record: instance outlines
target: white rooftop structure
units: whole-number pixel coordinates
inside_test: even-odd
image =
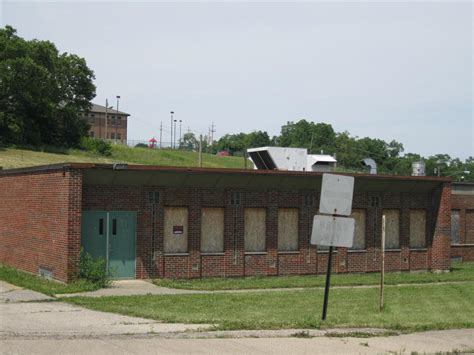
[[[315,154],[311,155],[308,155],[307,163],[307,167],[306,169],[307,171],[330,172],[334,168],[337,161],[334,157],[330,155],[320,154]]]
[[[329,155],[307,155],[307,149],[303,148],[279,147],[259,147],[257,148],[252,148],[247,150],[250,158],[254,164],[254,169],[265,170],[277,170],[300,171],[309,171],[328,172],[333,170],[337,161],[335,158]]]

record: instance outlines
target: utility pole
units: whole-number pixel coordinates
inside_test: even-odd
[[[211,125],[210,136],[210,142],[211,146],[213,142],[213,136],[216,131],[215,128],[214,122],[213,121]]]
[[[199,167],[202,167],[202,134],[200,134],[199,152]]]
[[[182,125],[182,120],[179,120],[179,149],[181,149],[182,141],[181,129]]]
[[[107,136],[108,133],[107,131],[108,121],[107,123],[108,119],[108,100],[106,97],[105,108],[105,139],[109,138]]]
[[[174,111],[170,111],[171,118],[170,123],[171,130],[170,137],[170,148],[172,148],[173,134],[173,119]]]
[[[159,146],[161,150],[162,147],[162,120],[160,123],[160,139]]]
[[[115,144],[117,143],[118,123],[119,103],[120,95],[116,95],[117,103],[116,110],[117,115],[115,117]]]

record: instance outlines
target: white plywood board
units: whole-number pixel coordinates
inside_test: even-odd
[[[332,174],[323,174],[321,196],[319,210],[320,213],[327,214],[335,214],[344,216],[348,216],[351,214],[353,194],[354,184],[354,177]]]
[[[311,237],[311,244],[316,245],[342,247],[352,247],[354,238],[354,232],[355,220],[352,218],[315,215],[313,221],[313,225]]]

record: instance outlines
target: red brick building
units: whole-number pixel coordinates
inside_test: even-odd
[[[463,261],[474,261],[474,182],[459,182],[453,183],[452,190],[452,208],[451,212],[452,234],[451,254],[453,259],[459,259]]]
[[[0,262],[33,273],[41,272],[60,280],[68,280],[76,272],[81,245],[94,255],[104,257],[115,276],[126,278],[185,277],[310,274],[324,273],[327,263],[328,251],[309,244],[313,216],[318,212],[322,175],[318,173],[274,171],[183,168],[86,164],[74,163],[0,171]],[[374,272],[380,270],[381,219],[386,214],[386,271],[434,270],[448,270],[450,266],[451,220],[451,180],[447,178],[427,177],[404,177],[356,174],[352,216],[356,219],[354,248],[338,248],[334,260],[334,272]]]

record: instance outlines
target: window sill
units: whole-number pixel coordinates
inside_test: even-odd
[[[280,255],[291,254],[300,254],[300,251],[298,250],[294,250],[296,251],[278,251],[279,256]]]
[[[167,256],[189,256],[189,253],[164,253],[163,255],[166,257]]]
[[[427,251],[427,248],[423,247],[421,248],[410,248],[410,251]]]
[[[323,251],[318,250],[317,253],[318,254],[329,254],[329,250],[321,250]],[[334,247],[333,252],[334,253],[338,253],[338,252],[335,248],[337,247]]]
[[[201,255],[204,256],[223,256],[226,254],[223,252],[201,252]]]
[[[385,252],[401,252],[401,249],[397,248],[399,249],[385,249]]]
[[[363,253],[368,251],[365,249],[354,249],[352,250],[347,250],[348,253]]]
[[[265,252],[260,252],[256,251],[258,252],[244,252],[244,255],[266,255],[269,253]]]

